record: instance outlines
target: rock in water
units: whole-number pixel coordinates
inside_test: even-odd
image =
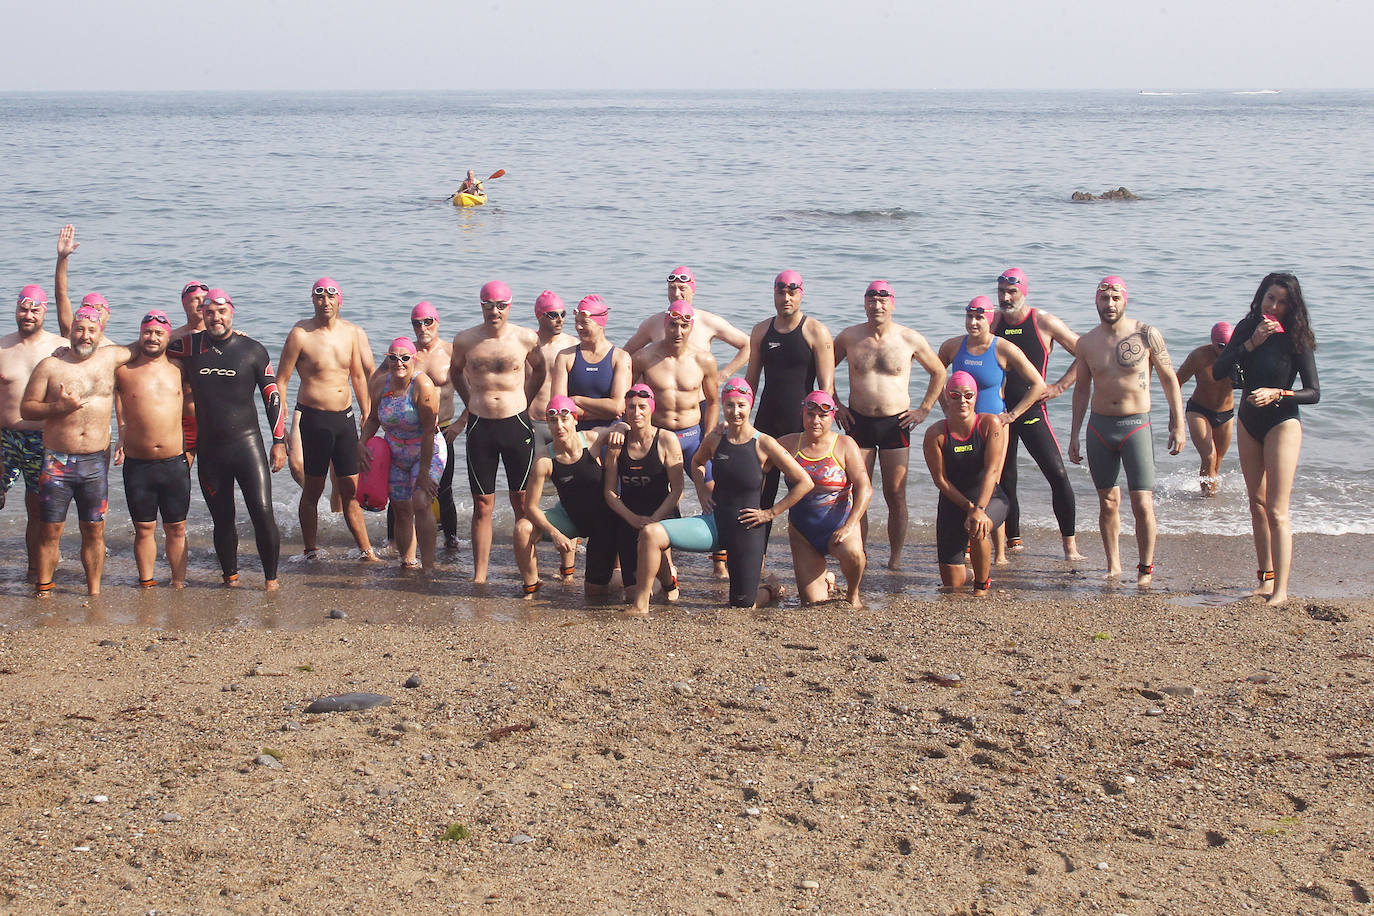
[[[324,713],[344,711],[359,711],[385,705],[391,705],[392,700],[389,696],[371,693],[349,693],[341,695],[322,697],[316,699],[305,709],[305,713]]]

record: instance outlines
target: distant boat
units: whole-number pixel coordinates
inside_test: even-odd
[[[1233,91],[1233,95],[1261,95],[1280,94],[1280,90],[1272,89],[1264,89],[1260,90],[1241,90]]]

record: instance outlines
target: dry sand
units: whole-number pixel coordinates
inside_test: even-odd
[[[1165,539],[1158,592],[1103,588],[1091,561],[1075,573],[1041,554],[999,572],[991,600],[936,595],[929,537],[917,530],[908,573],[872,572],[868,606],[721,610],[722,585],[684,585],[685,602],[642,623],[583,605],[576,587],[547,586],[538,603],[514,601],[512,571],[476,598],[460,558],[433,587],[340,560],[284,567],[282,596],[205,587],[138,593],[117,561],[104,596],[86,603],[71,577],[41,613],[12,576],[0,598],[0,838],[0,912],[7,913],[850,912],[973,913],[1368,913],[1373,911],[1374,649],[1368,567],[1356,538],[1300,538],[1298,594],[1357,596],[1300,598],[1277,610],[1243,599],[1246,539]],[[385,693],[393,702],[367,711],[306,714],[312,698],[354,691]]]

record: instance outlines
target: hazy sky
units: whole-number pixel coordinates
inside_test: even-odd
[[[481,3],[427,0],[78,0],[35,3],[16,0],[5,4],[6,52],[0,60],[0,91],[122,89],[763,89],[1146,88],[1366,88],[1374,85],[1369,52],[1374,8],[1367,0],[1200,0],[1134,3],[1105,0],[902,2],[895,0],[792,0],[700,0],[690,3],[647,0],[491,0]]]

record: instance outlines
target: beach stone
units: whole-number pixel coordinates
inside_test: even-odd
[[[760,816],[761,812],[760,808],[754,807],[750,807],[745,810],[745,814],[750,817],[756,817]]]
[[[163,814],[159,817],[159,821],[166,823],[173,823],[181,821],[181,815],[174,812],[168,812]]]
[[[348,615],[343,611],[339,609],[330,609],[326,615],[326,619],[346,619]]]
[[[1158,691],[1143,688],[1136,691],[1143,698],[1153,701],[1163,701],[1165,694]]]
[[[510,842],[513,845],[531,844],[535,840],[530,836],[523,833],[516,833],[511,837]]]
[[[1068,697],[1063,700],[1063,705],[1067,707],[1074,708],[1082,706],[1082,700],[1075,697]]]
[[[256,765],[271,769],[282,769],[282,764],[278,759],[269,754],[259,754],[253,761]]]
[[[1151,707],[1145,711],[1145,715],[1151,717],[1158,717],[1163,716],[1165,711],[1161,708],[1157,707]]]
[[[281,729],[284,732],[300,730],[301,727],[299,723],[294,721],[288,721],[282,724]]]
[[[1171,696],[1189,698],[1199,698],[1202,694],[1200,689],[1194,686],[1169,686],[1163,688],[1163,693],[1167,694]]]
[[[1267,684],[1271,682],[1272,676],[1270,673],[1261,671],[1251,675],[1247,679],[1247,683],[1260,684]]]
[[[97,645],[100,647],[118,647],[120,644],[116,641],[112,639],[102,639]]]
[[[108,802],[108,797],[102,794],[100,795],[94,795],[89,798],[89,803],[94,804],[104,804]]]
[[[800,888],[806,890],[818,890],[820,886],[818,881],[810,879],[804,879],[799,882]]]
[[[305,710],[306,713],[326,713],[344,711],[360,711],[391,704],[392,699],[388,696],[373,693],[360,692],[316,698]]]
[[[673,682],[671,686],[674,692],[682,696],[691,697],[695,692],[689,683],[678,681],[680,682]]]
[[[1096,865],[1096,869],[1102,871],[1109,870],[1109,866],[1107,862],[1098,862]]]
[[[407,689],[414,689],[420,687],[422,682],[418,674],[413,674],[404,682],[403,687]]]

